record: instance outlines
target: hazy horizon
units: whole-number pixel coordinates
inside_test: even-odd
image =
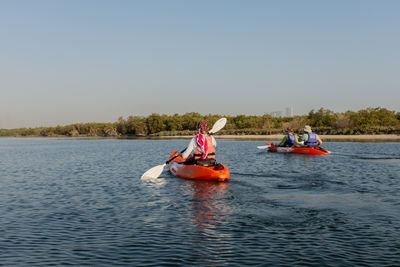
[[[285,107],[293,107],[295,115],[302,115],[322,107],[336,112],[355,111],[369,107],[380,107],[400,111],[400,85],[400,16],[400,2],[395,0],[377,1],[368,0],[338,1],[244,1],[240,0],[202,1],[159,0],[139,1],[98,1],[2,0],[0,6],[0,128],[17,128],[64,125],[86,122],[115,122],[121,116],[147,116],[153,113],[172,115],[176,113],[197,112],[201,114],[240,115],[262,115],[277,111],[285,112]]]

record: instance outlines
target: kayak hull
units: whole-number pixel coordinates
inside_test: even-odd
[[[186,160],[180,156],[179,156],[169,162],[168,167],[171,173],[178,177],[188,179],[196,180],[219,181],[223,182],[225,181],[229,181],[230,177],[230,172],[226,165],[220,164],[213,166],[205,167],[207,166],[193,165],[186,165],[182,163]],[[171,153],[170,159],[176,156],[179,152],[175,151]]]
[[[268,147],[268,151],[271,152],[290,153],[302,154],[313,155],[321,155],[330,154],[330,151],[326,150],[322,148],[304,147],[280,147],[277,145],[271,145]]]

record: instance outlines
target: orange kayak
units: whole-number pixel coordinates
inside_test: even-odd
[[[268,146],[268,151],[273,152],[293,153],[303,154],[314,155],[319,155],[330,154],[330,152],[329,151],[322,148],[304,147],[280,147],[276,144],[272,144]]]
[[[168,167],[171,173],[178,177],[187,179],[200,180],[229,181],[230,177],[229,171],[226,165],[221,164],[217,164],[213,166],[190,165],[184,164],[185,159],[179,156],[174,159],[168,163]],[[176,156],[179,152],[175,151],[170,154],[170,159]]]

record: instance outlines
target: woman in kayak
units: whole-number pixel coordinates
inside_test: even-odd
[[[294,129],[290,127],[289,126],[286,130],[287,133],[283,138],[279,145],[281,147],[291,147],[299,144],[298,137],[294,132]]]
[[[195,164],[196,163],[201,163],[208,162],[206,164],[215,163],[215,153],[216,141],[213,136],[208,135],[209,127],[207,121],[201,120],[197,126],[198,131],[195,137],[192,138],[186,150],[182,153],[182,157],[186,159],[186,162]]]
[[[311,127],[308,125],[306,125],[303,129],[304,133],[301,137],[301,140],[304,141],[304,146],[314,147],[318,147],[322,144],[322,140],[321,139],[317,134],[312,132]]]

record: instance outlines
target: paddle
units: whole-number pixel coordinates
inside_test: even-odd
[[[165,163],[161,165],[158,165],[150,169],[144,173],[141,177],[141,179],[148,178],[158,178],[163,171],[164,167],[171,161],[177,157],[187,149],[185,147],[185,149],[181,151],[178,155],[170,159]],[[212,134],[217,132],[222,129],[225,125],[227,121],[227,119],[225,118],[221,118],[215,122],[212,128],[208,133],[208,134]]]
[[[268,145],[262,146],[257,146],[258,149],[266,149],[270,147],[271,145],[271,143],[267,142],[266,144]]]

